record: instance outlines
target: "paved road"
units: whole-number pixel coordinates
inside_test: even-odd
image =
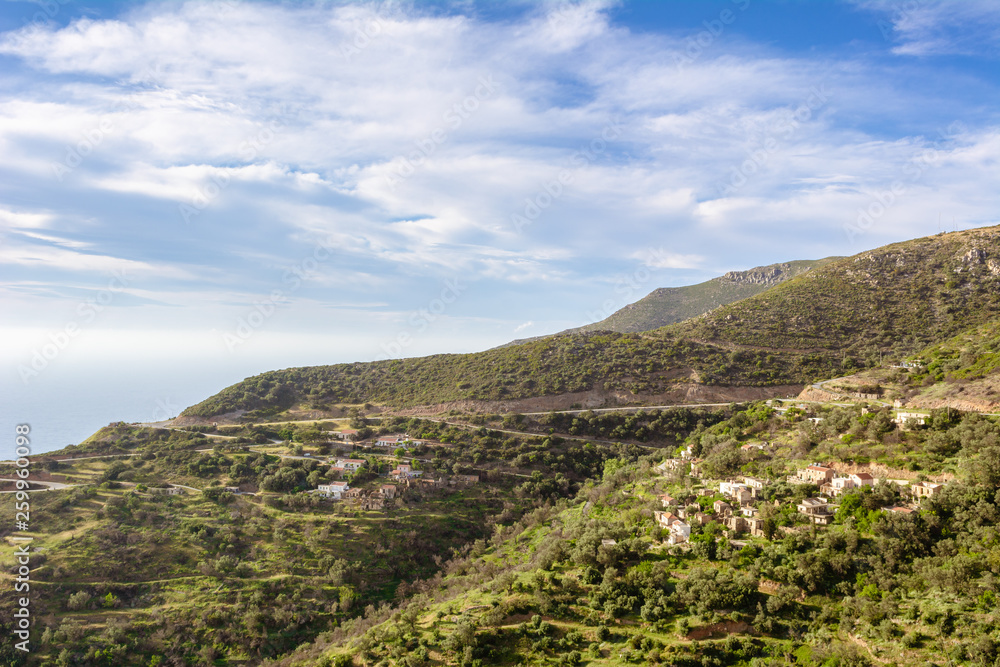
[[[532,416],[552,414],[578,414],[586,412],[602,413],[603,412],[620,412],[677,408],[716,407],[724,407],[732,404],[735,402],[728,402],[724,403],[703,403],[662,405],[646,406],[635,406],[608,408],[593,408],[536,412],[528,412],[518,413],[527,416]]]
[[[240,436],[230,436],[218,434],[206,433],[202,433],[199,431],[193,431],[183,428],[165,425],[165,422],[156,422],[154,423],[139,423],[137,426],[149,428],[159,428],[195,434],[200,434],[210,438],[216,438],[229,440],[235,439]]]
[[[196,488],[175,483],[171,483],[167,482],[168,486],[177,487],[193,491],[200,493],[203,491]]]
[[[81,457],[55,459],[60,463],[85,460],[106,458],[127,457],[140,455],[140,453],[123,453],[119,454],[98,455]],[[12,464],[15,462],[11,460],[12,461],[0,461],[0,464]]]
[[[80,485],[72,484],[68,484],[56,482],[51,482],[28,479],[27,481],[33,484],[48,487],[45,489],[34,489],[30,492],[36,492],[46,490],[59,490],[68,488],[72,488]],[[16,479],[0,478],[0,482],[14,482],[19,481]],[[7,491],[0,491],[0,493],[16,493],[17,489]]]

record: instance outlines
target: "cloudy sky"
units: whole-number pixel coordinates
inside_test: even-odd
[[[900,239],[1000,222],[998,86],[1000,15],[996,2],[922,0],[831,2],[742,0],[649,2],[457,3],[219,2],[0,2],[0,295],[7,384],[26,384],[25,369],[85,356],[223,359],[233,367],[281,366],[479,349],[594,321],[657,287],[690,284],[725,272],[778,261],[850,254]]]

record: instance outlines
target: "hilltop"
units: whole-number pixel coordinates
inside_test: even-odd
[[[718,307],[759,294],[783,282],[815,268],[819,268],[838,258],[828,258],[820,260],[802,260],[757,267],[744,271],[732,271],[697,285],[656,289],[645,297],[620,309],[604,320],[569,330],[562,333],[576,333],[598,331],[611,331],[626,333],[647,331],[683,321],[704,314]]]
[[[836,261],[781,284],[759,295],[717,309],[708,315],[671,327],[672,334],[712,343],[784,352],[795,350],[839,361],[846,368],[877,365],[879,354],[901,358],[956,335],[969,327],[995,320],[1000,314],[1000,227],[993,227],[938,235],[890,245]]]
[[[288,369],[251,377],[184,411],[181,418],[196,421],[278,414],[304,409],[322,414],[342,403],[373,403],[393,409],[474,409],[524,411],[582,407],[746,400],[798,393],[806,384],[875,367],[885,358],[899,359],[1000,316],[1000,231],[994,227],[917,239],[826,262],[757,294],[680,323],[641,333],[587,332],[560,335],[478,353]]]

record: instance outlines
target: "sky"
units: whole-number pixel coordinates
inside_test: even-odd
[[[602,319],[658,287],[691,284],[734,270],[782,261],[849,255],[898,240],[1000,222],[998,83],[1000,76],[1000,5],[994,2],[925,0],[824,2],[746,0],[633,2],[100,2],[0,0],[0,291],[5,393],[42,400],[57,395],[56,379],[77,370],[108,378],[161,369],[208,369],[232,381],[268,368],[473,351]]]

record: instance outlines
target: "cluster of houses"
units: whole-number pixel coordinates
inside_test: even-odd
[[[327,499],[342,501],[353,501],[359,509],[370,510],[383,509],[385,501],[395,498],[401,491],[400,487],[410,487],[416,485],[431,487],[464,486],[480,483],[480,476],[476,474],[457,474],[449,477],[425,475],[423,471],[414,468],[413,463],[399,463],[387,476],[396,483],[384,484],[372,491],[351,487],[348,481],[338,480],[318,485],[314,492]],[[335,460],[331,466],[331,471],[342,474],[355,472],[366,466],[367,462],[363,459],[340,458]]]
[[[746,475],[738,480],[722,481],[717,492],[725,497],[714,501],[711,514],[701,511],[691,511],[681,506],[677,499],[667,494],[658,496],[664,510],[654,512],[655,520],[660,527],[668,531],[667,543],[673,545],[689,542],[692,524],[704,525],[713,520],[720,521],[733,535],[748,534],[753,537],[765,537],[764,522],[756,507],[765,486],[765,481]],[[850,490],[874,486],[876,480],[871,474],[863,472],[840,476],[833,468],[811,463],[789,479],[793,483],[811,483],[820,487],[821,497],[805,498],[796,504],[796,512],[813,524],[826,526],[833,522],[836,506],[829,501]],[[926,482],[910,483],[907,487],[914,503],[919,503],[922,498],[933,496],[941,491],[944,484]],[[668,459],[657,466],[658,471],[665,472],[679,468],[681,464],[688,462],[683,459]],[[896,513],[908,514],[914,511],[911,507],[894,506],[883,509]],[[698,495],[715,495],[715,490],[703,489]],[[698,476],[692,464],[691,476]]]
[[[384,501],[394,499],[397,494],[397,487],[392,484],[385,484],[374,490],[370,491],[358,488],[351,488],[348,482],[342,481],[336,481],[319,485],[317,491],[322,497],[337,500],[354,501],[360,509],[371,510],[379,510],[384,508]]]

